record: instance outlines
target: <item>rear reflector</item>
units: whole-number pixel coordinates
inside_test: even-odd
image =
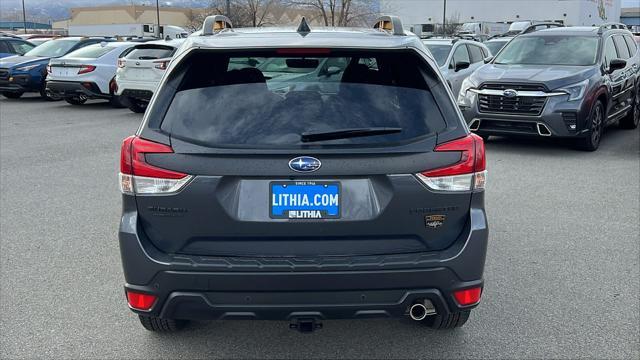
[[[155,303],[157,298],[155,295],[151,295],[129,291],[127,289],[126,294],[128,303],[131,308],[142,311],[147,311],[151,309]]]
[[[121,152],[120,187],[121,191],[126,194],[168,194],[176,192],[189,182],[192,177],[183,173],[157,167],[147,163],[144,155],[152,153],[173,153],[173,149],[167,145],[154,142],[134,136],[130,136],[123,141]]]
[[[461,306],[465,306],[477,304],[480,300],[482,289],[483,288],[478,287],[457,291],[454,292],[454,297],[457,303]]]
[[[472,133],[462,138],[456,139],[439,145],[433,150],[436,152],[461,152],[461,156],[460,161],[450,166],[442,168],[425,171],[416,175],[423,183],[433,190],[444,191],[468,191],[476,189],[484,189],[486,181],[486,162],[484,142],[480,136]]]

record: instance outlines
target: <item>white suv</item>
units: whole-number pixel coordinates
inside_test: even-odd
[[[135,46],[118,60],[118,68],[116,76],[117,95],[121,96],[126,99],[129,107],[133,112],[140,113],[144,112],[150,100],[167,68],[170,61],[177,48],[185,41],[183,40],[155,41],[149,42]]]

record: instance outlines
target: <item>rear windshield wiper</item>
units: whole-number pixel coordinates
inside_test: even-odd
[[[139,59],[137,60],[154,60],[159,58],[152,56],[141,56],[137,58]]]
[[[329,140],[342,139],[360,137],[375,136],[380,135],[393,134],[402,132],[402,128],[390,127],[373,127],[369,128],[360,128],[342,129],[324,132],[306,132],[301,134],[301,142],[311,142]]]

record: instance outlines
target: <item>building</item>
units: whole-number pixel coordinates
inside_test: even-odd
[[[10,31],[21,30],[25,28],[25,23],[21,21],[0,21],[0,30]],[[52,28],[51,24],[33,22],[27,21],[26,26],[27,30],[47,30]]]
[[[640,32],[640,7],[636,7],[634,8],[623,8],[621,12],[621,22],[625,24],[631,28],[635,32]]]
[[[96,25],[119,24],[155,24],[157,20],[156,6],[150,6],[124,5],[126,6],[79,7],[71,9],[71,16],[68,20],[57,21],[53,23],[53,28],[58,29],[68,29],[70,25]],[[174,25],[182,27],[187,27],[190,23],[193,16],[193,10],[187,8],[169,7],[160,7],[160,23],[163,25]]]
[[[447,22],[454,20],[459,23],[485,21],[490,22],[509,22],[530,20],[562,22],[567,25],[578,26],[589,26],[596,25],[606,22],[620,22],[621,0],[481,0],[446,0],[446,12]],[[425,24],[441,24],[443,19],[443,9],[445,0],[381,0],[383,12],[399,15],[408,29],[411,25]]]

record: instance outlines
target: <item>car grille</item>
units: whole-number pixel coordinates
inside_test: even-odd
[[[7,69],[0,69],[0,80],[4,80],[8,79],[9,75],[9,70]]]
[[[518,96],[510,98],[500,95],[478,94],[478,100],[479,111],[487,113],[499,113],[525,115],[540,115],[546,102],[547,96]],[[499,83],[486,83],[481,86],[480,90],[501,90],[512,89],[518,91],[535,91],[546,92],[546,86],[538,84],[521,84]]]
[[[484,83],[479,89],[500,90],[512,89],[518,91],[539,91],[546,92],[547,90],[545,86],[541,84],[526,84],[504,83]]]

